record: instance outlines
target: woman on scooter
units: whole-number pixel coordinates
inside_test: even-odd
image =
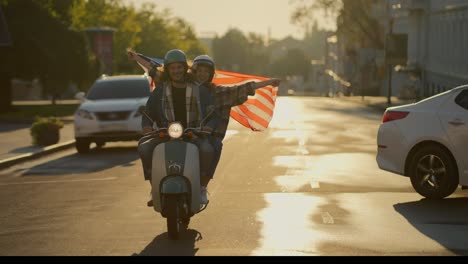
[[[208,87],[208,90],[215,99],[215,103],[220,115],[220,121],[214,130],[210,139],[211,143],[214,148],[215,154],[210,175],[210,180],[213,178],[216,168],[219,162],[222,150],[223,144],[222,142],[225,136],[230,119],[231,108],[243,104],[248,100],[248,96],[252,96],[255,94],[255,90],[270,85],[277,86],[281,83],[279,79],[274,79],[258,82],[249,82],[241,85],[231,86],[218,86],[212,83],[215,72],[215,62],[209,55],[200,55],[195,58],[192,65],[191,70],[194,74],[198,82]],[[204,187],[207,188],[209,180]]]

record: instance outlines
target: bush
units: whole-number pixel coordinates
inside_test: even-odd
[[[37,117],[35,122],[32,125],[30,129],[30,133],[32,137],[33,141],[33,145],[43,146],[47,146],[52,145],[58,143],[59,139],[59,130],[64,126],[62,122],[58,119],[54,117],[50,117],[46,118],[42,117]]]

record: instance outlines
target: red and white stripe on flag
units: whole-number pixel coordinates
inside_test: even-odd
[[[243,104],[232,108],[231,111],[230,116],[244,126],[253,130],[254,131],[262,131],[266,129],[272,119],[277,95],[278,91],[278,87],[266,86],[256,90],[255,96],[250,96],[248,100]],[[249,75],[239,73],[217,70],[212,83],[219,85],[236,85],[251,81],[263,81],[269,79],[265,77]]]

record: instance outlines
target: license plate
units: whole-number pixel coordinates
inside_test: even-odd
[[[101,124],[100,126],[101,130],[106,131],[123,131],[127,130],[127,126],[122,124]]]

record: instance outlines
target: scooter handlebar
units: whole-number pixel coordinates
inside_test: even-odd
[[[184,131],[184,135],[188,133],[190,131],[192,131],[195,135],[200,136],[207,136],[212,134],[210,133],[212,132],[204,131],[200,128],[186,128]]]
[[[185,129],[183,134],[184,136],[188,134],[188,132],[192,131],[193,133],[194,134],[198,136],[207,136],[211,135],[211,132],[208,131],[204,131],[199,128],[187,128]],[[143,134],[142,137],[155,136],[159,134],[160,132],[164,132],[167,133],[168,128],[159,128],[161,129],[154,130],[150,132]]]
[[[154,130],[144,134],[141,136],[144,137],[154,135],[156,135],[160,133],[161,132],[166,132],[167,130],[167,128],[159,128],[161,129]]]

